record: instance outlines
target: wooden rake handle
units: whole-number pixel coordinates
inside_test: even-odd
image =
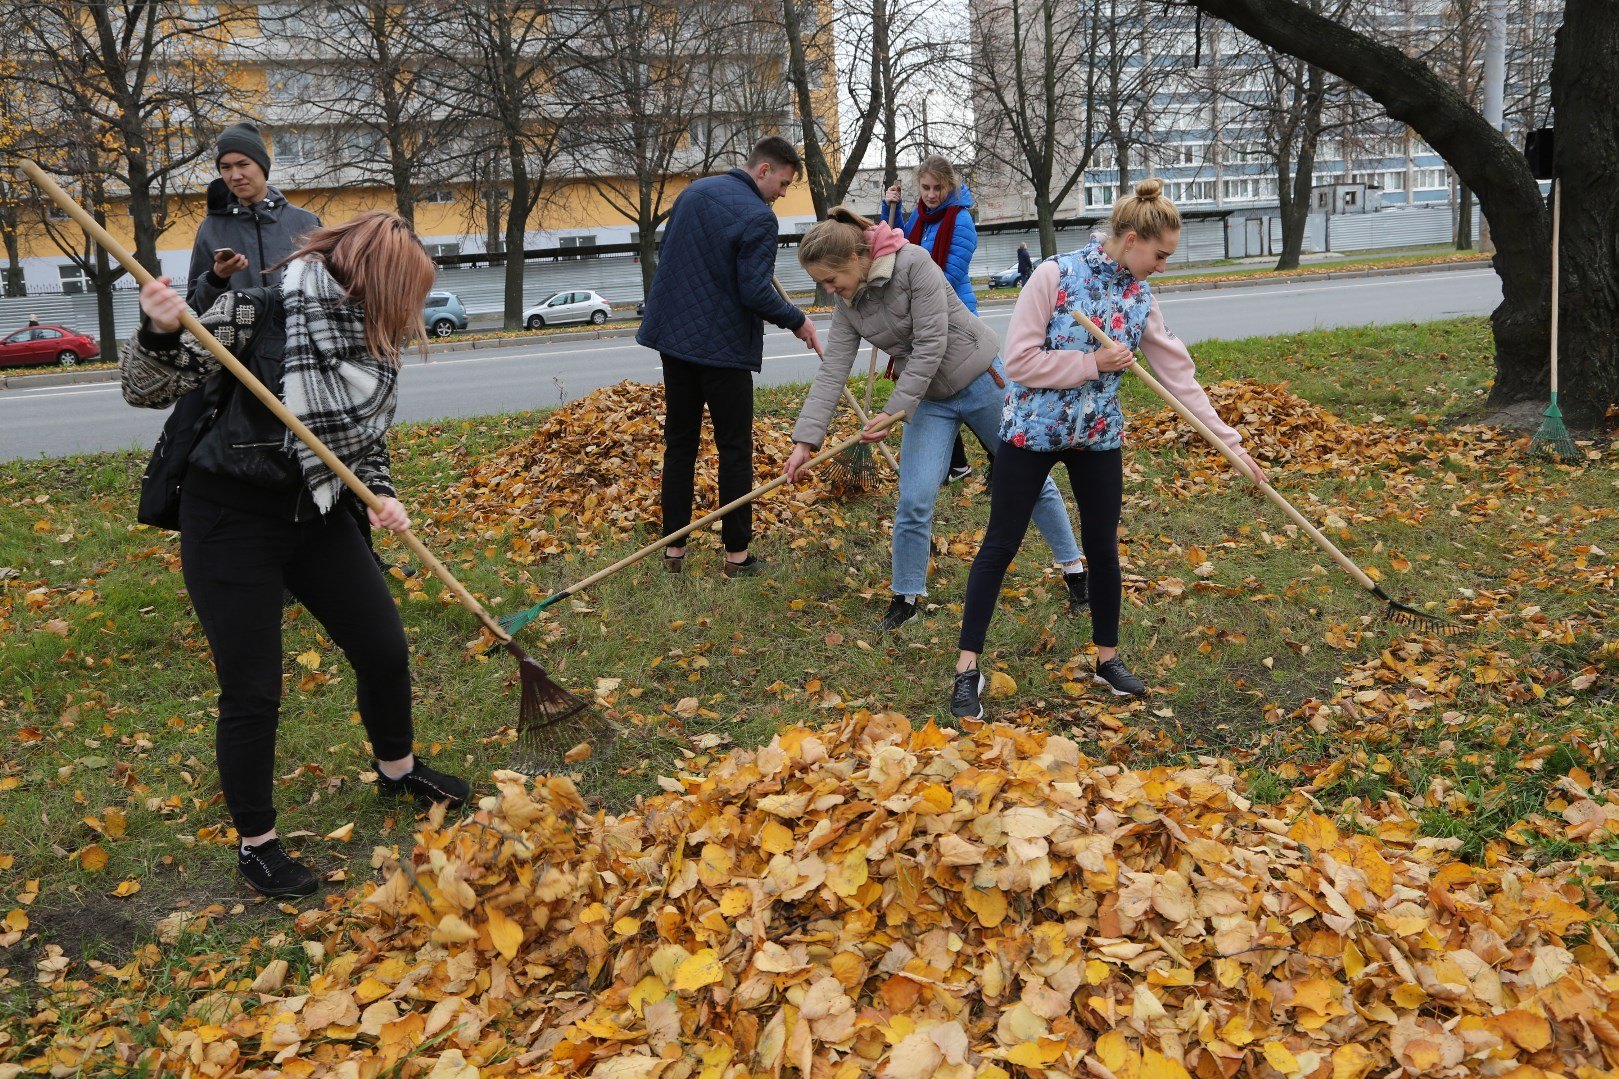
[[[1201,420],[1196,416],[1136,360],[1132,359],[1129,370],[1139,377],[1186,422],[1209,442],[1233,467],[1238,473],[1251,479],[1267,498],[1301,529],[1348,574],[1367,590],[1381,594],[1378,584],[1351,559],[1344,554],[1282,495],[1266,482],[1250,476],[1241,458]],[[1074,315],[1099,344],[1105,347],[1119,343],[1104,334],[1096,324],[1081,312],[1075,310]]]
[[[187,310],[181,315],[181,325],[225,367],[371,509],[381,510],[381,500],[300,420]],[[84,233],[121,264],[142,286],[156,282],[153,276],[48,175],[34,161],[23,160],[21,170],[83,229]],[[414,533],[407,529],[397,533],[414,553],[490,631],[506,642],[511,637]]]
[[[783,474],[715,510],[693,522],[580,581],[544,601],[547,605],[586,589],[615,573],[715,522],[737,509],[747,505],[788,482],[787,476]],[[857,433],[835,445],[825,448],[805,462],[803,469],[811,469],[848,449],[860,441],[861,435]],[[889,427],[902,421],[906,413],[900,412],[890,417]]]

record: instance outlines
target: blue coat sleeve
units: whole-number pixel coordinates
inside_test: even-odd
[[[737,282],[742,304],[760,317],[782,328],[795,331],[804,323],[806,315],[797,306],[782,298],[772,283],[779,239],[774,213],[760,216],[744,224],[737,251]]]
[[[970,264],[978,243],[976,225],[970,214],[964,208],[955,218],[950,252],[947,258],[946,275],[953,286],[969,285]]]

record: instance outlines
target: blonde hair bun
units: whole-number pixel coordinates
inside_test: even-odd
[[[1151,239],[1182,228],[1180,215],[1172,201],[1163,194],[1164,184],[1160,178],[1150,177],[1137,182],[1133,194],[1123,195],[1114,205],[1109,222],[1109,231],[1114,236],[1122,236],[1127,232],[1133,231],[1143,238]]]
[[[1135,196],[1142,201],[1150,201],[1162,197],[1164,185],[1162,180],[1156,177],[1152,177],[1137,182],[1135,189]]]

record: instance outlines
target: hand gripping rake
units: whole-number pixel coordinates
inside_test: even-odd
[[[1473,628],[1445,618],[1427,613],[1393,599],[1384,592],[1375,580],[1344,554],[1284,497],[1265,481],[1249,477],[1267,498],[1276,506],[1361,586],[1386,604],[1384,618],[1395,623],[1420,627],[1447,637],[1469,631]],[[1248,476],[1248,472],[1236,453],[1198,418],[1136,360],[1132,359],[1129,369],[1138,376],[1184,420],[1200,434],[1229,462],[1239,475]],[[1085,314],[1075,311],[1076,318],[1101,345],[1108,346],[1118,343],[1105,335]]]
[[[538,662],[528,655],[412,531],[396,533],[419,559],[429,568],[518,662],[522,690],[518,730],[573,720],[606,722],[590,704],[553,682]],[[374,510],[382,508],[379,498],[270,391],[205,328],[189,310],[182,315],[182,326],[332,470],[365,505]],[[154,278],[134,257],[31,160],[21,164],[23,172],[142,285],[154,282]]]

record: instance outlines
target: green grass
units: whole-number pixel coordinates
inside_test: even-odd
[[[1616,545],[1614,461],[1524,474],[1514,460],[1412,460],[1429,516],[1416,526],[1387,511],[1388,476],[1279,473],[1277,485],[1301,504],[1366,510],[1341,541],[1354,557],[1384,569],[1394,594],[1442,601],[1489,589],[1505,589],[1503,629],[1423,657],[1462,678],[1453,698],[1400,724],[1310,725],[1308,711],[1373,672],[1395,636],[1375,604],[1302,539],[1281,542],[1278,515],[1246,493],[1185,485],[1201,458],[1135,451],[1122,536],[1128,565],[1123,651],[1155,690],[1146,702],[1118,705],[1089,686],[1085,621],[1068,617],[1042,544],[1031,538],[1007,583],[984,662],[1017,680],[1017,695],[993,708],[1066,725],[1090,754],[1139,766],[1216,753],[1240,762],[1252,798],[1277,801],[1336,761],[1345,765],[1313,792],[1333,809],[1390,797],[1410,800],[1426,834],[1454,839],[1474,858],[1545,807],[1555,779],[1575,767],[1609,783],[1619,650],[1606,650],[1616,595],[1570,590],[1578,544]],[[0,890],[32,923],[13,951],[5,1028],[17,1029],[32,963],[46,944],[116,962],[169,910],[212,911],[212,928],[164,951],[178,971],[200,956],[285,945],[286,916],[236,883],[230,833],[213,766],[212,725],[216,691],[205,642],[183,593],[175,537],[132,523],[142,454],[105,454],[0,467]],[[984,489],[975,482],[949,489],[938,504],[932,601],[919,621],[886,638],[873,625],[887,599],[889,492],[838,509],[841,520],[794,547],[767,537],[756,548],[771,566],[761,578],[723,581],[717,536],[694,539],[684,575],[665,575],[653,560],[616,576],[525,630],[523,641],[559,681],[580,692],[617,677],[617,708],[642,718],[635,737],[599,749],[583,771],[586,794],[613,808],[656,790],[656,779],[733,747],[760,744],[783,724],[820,721],[852,706],[895,708],[918,721],[944,715],[966,571],[987,511]],[[1490,380],[1490,335],[1483,319],[1321,333],[1199,346],[1201,376],[1278,382],[1347,420],[1394,429],[1444,427],[1475,417]],[[373,847],[409,843],[411,816],[375,798],[347,666],[302,609],[289,612],[282,646],[287,682],[277,755],[279,829],[337,889],[370,876]],[[395,433],[395,478],[437,550],[496,614],[527,605],[635,548],[640,538],[598,537],[600,552],[522,564],[502,536],[472,536],[446,497],[466,465],[526,435],[542,414],[405,426]],[[427,587],[397,586],[413,654],[420,750],[441,768],[481,777],[505,763],[516,704],[510,660],[472,654],[475,620]],[[803,387],[760,390],[759,415],[790,420]],[[1519,613],[1533,605],[1570,624],[1570,642],[1539,634]],[[86,817],[108,824],[110,808],[128,817],[122,837],[103,837]],[[1186,560],[1191,547],[1208,552],[1217,572],[1205,582]],[[1155,407],[1141,386],[1127,383],[1127,415]],[[1601,677],[1584,691],[1568,689],[1570,676],[1591,668]],[[1341,648],[1326,642],[1336,625],[1364,635]],[[1474,683],[1478,666],[1500,666],[1503,682]],[[104,870],[80,864],[93,844],[108,855]],[[1468,498],[1494,491],[1501,503],[1485,514]],[[1530,768],[1522,762],[1544,745],[1564,748]],[[126,899],[110,895],[127,878],[142,887]],[[1411,562],[1409,573],[1389,569],[1394,551]],[[701,710],[682,718],[675,709],[692,696]],[[1406,678],[1367,683],[1405,693]],[[352,822],[348,841],[322,838]],[[151,999],[184,995],[152,985]],[[1541,834],[1548,861],[1562,850]]]

